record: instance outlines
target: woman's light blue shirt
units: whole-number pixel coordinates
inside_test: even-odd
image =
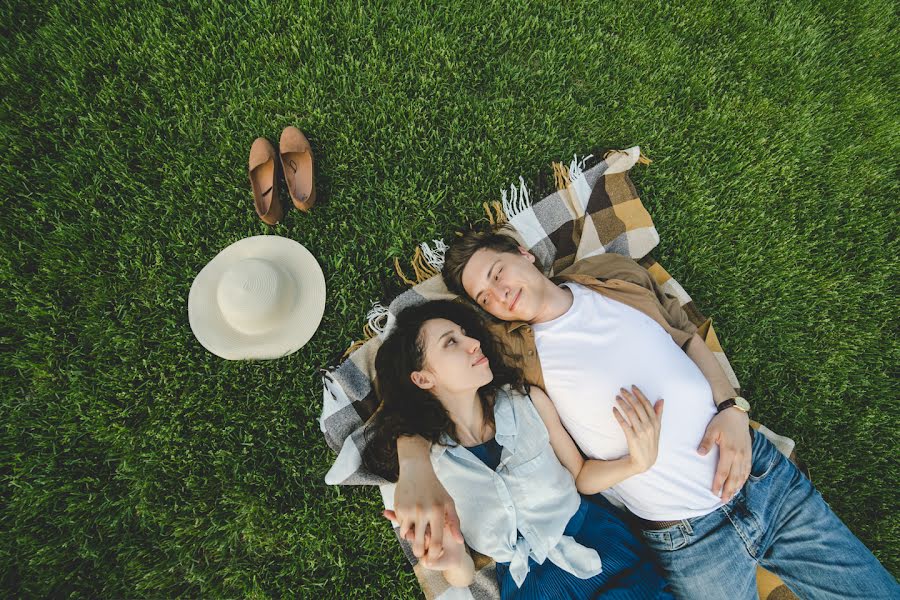
[[[496,440],[502,448],[501,461],[494,472],[467,449],[445,436],[442,444],[432,445],[431,461],[438,478],[454,500],[465,540],[471,548],[500,562],[510,562],[510,572],[517,586],[521,586],[528,572],[528,556],[541,565],[548,557],[554,564],[580,578],[589,578],[601,572],[601,560],[597,552],[578,543],[572,537],[563,535],[566,525],[577,510],[581,501],[571,474],[559,461],[550,443],[547,430],[530,398],[506,387],[498,390],[494,406]]]

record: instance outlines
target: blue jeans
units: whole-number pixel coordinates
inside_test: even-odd
[[[761,434],[754,432],[752,446],[752,466],[748,481],[729,503],[706,515],[685,520],[664,530],[643,530],[642,537],[655,554],[676,597],[691,599],[756,599],[756,566],[760,565],[779,576],[789,588],[802,598],[845,600],[851,598],[900,598],[900,586],[872,554],[848,529],[833,512],[807,478]]]

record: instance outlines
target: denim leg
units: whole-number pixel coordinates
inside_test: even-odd
[[[764,531],[755,550],[762,566],[778,575],[799,597],[823,599],[878,598],[900,598],[900,587],[873,555],[849,530],[833,512],[809,480],[762,435],[754,435],[752,474],[743,490],[745,507],[761,524]]]
[[[653,551],[670,585],[670,589],[677,598],[713,600],[754,600],[758,598],[756,586],[756,565],[754,559],[749,555],[741,538],[723,510],[719,509],[707,515],[686,520],[675,526],[662,530],[645,530],[641,532],[643,539]]]

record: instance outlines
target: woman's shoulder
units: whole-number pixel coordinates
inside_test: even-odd
[[[500,414],[538,416],[538,411],[535,405],[534,393],[540,394],[540,387],[526,385],[524,390],[519,389],[507,384],[498,389],[494,402],[495,419]]]
[[[516,389],[512,384],[507,383],[497,388],[497,392],[495,402],[499,401],[501,397],[509,400],[528,399],[533,388],[534,387],[524,382],[522,389]]]

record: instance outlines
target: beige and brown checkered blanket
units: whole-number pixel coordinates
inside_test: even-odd
[[[659,243],[658,233],[627,173],[636,163],[650,164],[637,146],[624,151],[608,151],[604,157],[575,157],[568,165],[552,162],[556,191],[533,203],[524,179],[502,192],[500,201],[483,204],[491,223],[507,221],[515,229],[523,245],[538,257],[549,277],[581,259],[598,253],[615,252],[632,257],[645,266],[665,293],[677,298],[724,369],[736,390],[740,386],[709,320],[704,317],[682,286],[647,254]],[[323,372],[323,407],[320,418],[321,429],[330,448],[339,455],[326,476],[326,483],[338,485],[378,485],[386,507],[392,509],[394,485],[364,470],[361,463],[365,423],[379,405],[373,389],[374,358],[396,315],[405,307],[431,300],[456,298],[446,288],[439,274],[446,245],[443,240],[419,244],[411,263],[412,278],[408,277],[396,260],[398,275],[412,287],[398,296],[386,307],[375,303],[364,328],[367,338],[350,346],[341,365]],[[398,536],[399,544],[412,564],[427,599],[499,598],[493,560],[476,556],[476,579],[468,589],[450,588],[440,573],[424,569],[415,558],[409,544]],[[760,598],[793,598],[777,577],[761,569],[757,575]],[[794,442],[754,423],[788,457],[793,454]]]

